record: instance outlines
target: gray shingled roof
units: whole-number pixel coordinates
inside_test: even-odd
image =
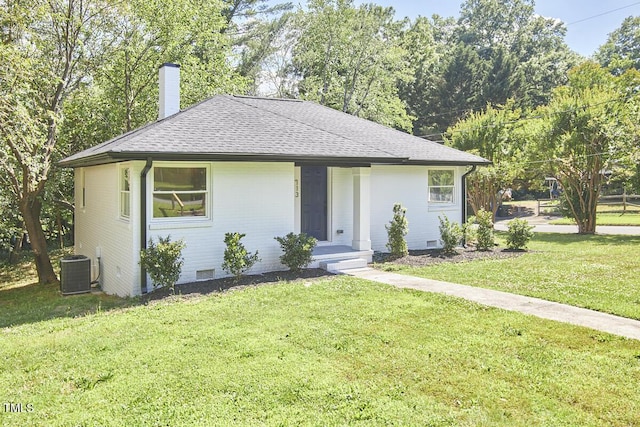
[[[404,164],[454,164],[465,165],[490,163],[485,159],[426,140],[307,101],[218,95],[172,116],[148,125],[66,158],[59,163],[64,166],[74,167],[114,162],[132,159],[142,160],[148,158],[168,160],[235,160],[321,162],[328,164],[360,164],[381,163]]]

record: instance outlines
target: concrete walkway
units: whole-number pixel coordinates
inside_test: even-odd
[[[530,297],[493,290],[421,278],[376,270],[371,268],[343,270],[341,273],[363,279],[387,284],[402,288],[408,288],[458,297],[485,305],[523,313],[543,318],[586,327],[633,339],[640,340],[640,321],[630,319],[590,310]]]

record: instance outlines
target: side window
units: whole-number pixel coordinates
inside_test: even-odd
[[[430,170],[428,173],[428,200],[430,203],[449,204],[454,204],[455,175],[454,170],[450,169],[448,170]]]
[[[120,168],[120,182],[119,186],[120,192],[120,217],[128,219],[130,216],[131,203],[130,194],[130,168]]]
[[[198,217],[207,216],[207,205],[208,183],[206,167],[154,167],[153,197],[153,218]]]

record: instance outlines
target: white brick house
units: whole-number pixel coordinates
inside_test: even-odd
[[[280,249],[274,238],[292,232],[305,232],[319,238],[317,261],[337,254],[370,260],[373,250],[384,251],[387,239],[385,225],[391,220],[393,203],[400,202],[406,207],[410,230],[407,239],[410,249],[421,249],[439,245],[438,215],[445,213],[453,221],[462,221],[464,176],[472,166],[487,164],[485,159],[407,134],[309,102],[232,96],[216,96],[183,111],[178,112],[177,67],[165,66],[161,71],[161,115],[167,115],[156,122],[64,159],[61,165],[75,168],[75,252],[92,258],[95,278],[98,255],[101,263],[101,285],[105,292],[125,296],[147,292],[147,281],[138,263],[140,250],[149,239],[167,235],[186,242],[181,283],[225,276],[221,268],[225,232],[247,233],[243,242],[250,251],[259,250],[262,261],[250,271],[256,273],[284,269],[279,261]]]

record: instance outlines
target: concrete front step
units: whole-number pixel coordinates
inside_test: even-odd
[[[367,260],[362,258],[353,258],[349,259],[340,259],[328,260],[320,262],[320,268],[321,268],[331,273],[338,273],[345,270],[358,269],[363,268],[367,266]]]

